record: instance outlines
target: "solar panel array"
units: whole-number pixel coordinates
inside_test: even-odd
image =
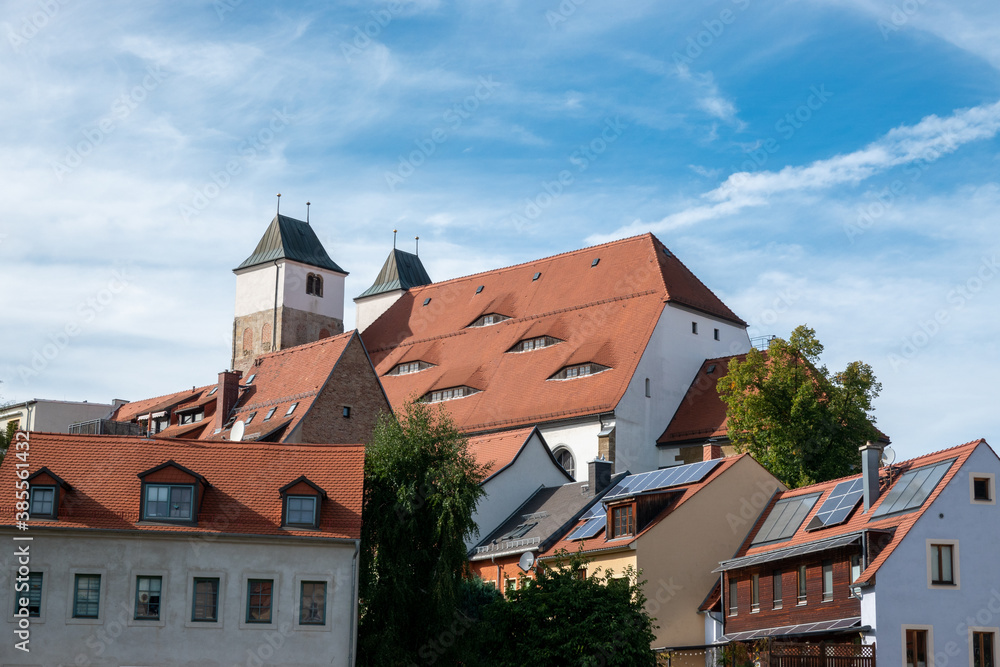
[[[931,493],[956,460],[952,459],[941,463],[911,470],[901,476],[872,515],[873,518],[895,513],[919,508]]]
[[[842,482],[836,486],[807,526],[806,530],[815,530],[841,524],[846,520],[863,496],[864,479],[860,477],[855,479]]]
[[[794,534],[817,501],[821,494],[816,494],[788,498],[777,501],[751,543],[753,545],[781,540],[789,538]]]
[[[737,558],[723,563],[712,572],[719,572],[750,567],[759,564],[791,559],[804,555],[821,551],[826,551],[858,542],[861,538],[861,533],[855,532],[846,535],[814,542],[810,542],[802,545],[767,551],[763,553]]]
[[[607,510],[602,502],[597,502],[580,518],[585,520],[594,518],[606,515]]]
[[[606,527],[606,515],[589,519],[570,534],[567,539],[572,540],[588,539],[597,535],[600,531]]]
[[[622,480],[604,497],[604,501],[637,495],[643,493],[701,481],[723,461],[715,459],[627,476]]]

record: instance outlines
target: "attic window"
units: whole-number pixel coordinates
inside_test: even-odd
[[[594,258],[591,265],[592,268],[597,266],[599,264],[600,260],[600,258]]]
[[[506,320],[510,319],[510,317],[496,313],[490,313],[482,316],[468,326],[471,327],[483,327],[493,325]]]
[[[274,407],[272,407],[268,412],[263,421],[267,421],[271,419],[277,409]]]
[[[324,490],[303,476],[278,489],[282,499],[282,507],[283,513],[282,522],[283,526],[299,528],[319,528],[320,514],[323,499],[326,495]]]
[[[484,285],[479,285],[476,290],[476,294],[478,294],[482,292],[484,288]]]
[[[526,352],[543,348],[556,344],[563,341],[550,336],[541,336],[522,340],[507,351],[514,353]]]
[[[533,277],[532,280],[532,281],[536,281],[540,278],[541,274],[540,272],[536,272]]]
[[[460,386],[446,389],[432,391],[425,395],[424,400],[427,402],[438,402],[456,399],[468,396],[479,392],[479,390],[466,386]]]
[[[251,374],[247,379],[245,383],[245,386],[250,386],[253,382],[256,376],[256,374]]]
[[[389,371],[386,375],[403,375],[417,372],[435,366],[432,364],[419,360],[417,361],[407,362],[399,364]]]
[[[207,395],[207,396],[211,396],[215,394],[217,392],[218,388],[217,384],[216,386],[212,388],[212,389]]]
[[[250,413],[250,414],[245,421],[245,425],[249,425],[256,416],[257,415],[257,411],[255,411]]]
[[[189,484],[164,484],[144,483],[144,505],[143,518],[157,520],[179,519],[184,520],[191,520],[194,494],[194,486]]]
[[[186,412],[180,415],[179,416],[179,424],[190,424],[199,422],[203,420],[205,415],[203,408],[199,411],[195,412]]]
[[[609,367],[591,362],[589,363],[572,365],[565,367],[548,379],[552,380],[566,380],[599,373],[610,369]]]
[[[289,408],[285,415],[285,416],[289,416],[290,415],[294,412],[298,405],[298,402],[294,402]]]
[[[427,306],[431,301],[431,300],[430,296],[423,301],[423,306]]]
[[[520,525],[500,538],[502,540],[512,540],[521,538],[537,525],[537,521],[533,523],[526,523]]]

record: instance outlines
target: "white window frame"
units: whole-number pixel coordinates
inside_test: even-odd
[[[996,477],[994,473],[969,472],[969,481],[970,503],[977,505],[996,505]],[[976,500],[974,490],[974,482],[976,478],[989,478],[990,500]]]
[[[1000,651],[998,647],[998,641],[1000,641],[1000,627],[990,627],[970,626],[968,629],[969,667],[974,667],[973,649],[974,645],[974,633],[993,633],[994,665],[996,665]]]
[[[927,632],[927,667],[934,667],[935,662],[934,655],[934,625],[904,624],[901,627],[901,667],[907,667],[906,656],[906,634],[907,630],[923,630]]]
[[[928,589],[939,590],[960,590],[960,563],[959,540],[949,539],[926,539],[926,562],[927,584]],[[952,568],[954,584],[933,584],[932,562],[931,551],[932,545],[950,545],[953,547],[952,552]]]

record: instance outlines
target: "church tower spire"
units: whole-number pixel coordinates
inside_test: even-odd
[[[418,256],[395,248],[395,229],[394,231],[394,247],[387,258],[373,284],[355,299],[356,309],[356,327],[361,333],[395,302],[407,289],[433,283]]]

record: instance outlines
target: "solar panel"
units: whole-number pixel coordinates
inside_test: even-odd
[[[708,461],[704,461],[663,469],[628,476],[622,480],[604,497],[605,501],[624,497],[633,496],[641,493],[669,488],[686,484],[700,482],[721,463],[721,458]]]
[[[605,507],[601,502],[597,502],[580,518],[585,520],[594,518],[606,515],[607,511]]]
[[[572,540],[588,539],[593,537],[606,527],[606,515],[599,517],[590,519],[571,533],[567,539]]]
[[[941,463],[911,470],[901,476],[892,487],[879,506],[872,514],[872,518],[919,508],[931,493],[956,460],[952,459]]]
[[[855,479],[842,482],[837,485],[824,502],[806,528],[807,531],[838,525],[846,521],[848,517],[863,496],[864,479],[860,477]]]
[[[756,535],[751,543],[753,545],[781,540],[790,538],[800,526],[805,517],[816,503],[821,494],[816,494],[786,498],[776,502],[761,528]]]

